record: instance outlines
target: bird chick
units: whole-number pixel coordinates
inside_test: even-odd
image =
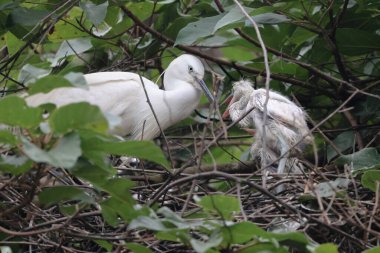
[[[233,85],[233,96],[227,109],[224,116],[230,116],[233,121],[237,120],[245,114],[248,115],[239,121],[239,125],[245,128],[256,127],[256,139],[251,148],[251,153],[253,158],[259,157],[263,165],[269,165],[279,159],[277,173],[281,174],[287,172],[296,173],[301,171],[302,167],[298,162],[297,156],[301,154],[305,147],[312,142],[312,138],[305,120],[306,114],[301,108],[284,96],[274,91],[269,91],[269,99],[267,105],[267,118],[264,126],[264,106],[266,98],[266,89],[254,89],[251,82],[247,80],[242,80]],[[265,140],[265,148],[262,146]],[[246,113],[253,108],[248,114]]]

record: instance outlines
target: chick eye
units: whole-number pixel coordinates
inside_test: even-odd
[[[188,70],[191,74],[194,70],[192,66],[188,66]]]

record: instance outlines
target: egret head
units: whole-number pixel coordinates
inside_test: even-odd
[[[190,84],[197,89],[202,90],[206,95],[210,102],[213,102],[214,100],[213,96],[202,79],[203,79],[204,75],[204,67],[201,61],[197,57],[187,54],[185,54],[178,57],[171,62],[165,72],[165,80],[167,80],[165,83],[165,89],[168,90],[176,88],[175,85],[174,79],[180,80]]]

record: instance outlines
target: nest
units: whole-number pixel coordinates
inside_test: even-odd
[[[262,187],[262,174],[256,162],[252,161],[231,163],[218,165],[186,166],[177,170],[171,175],[154,164],[124,157],[113,157],[113,166],[118,169],[119,177],[126,177],[136,181],[136,186],[131,190],[131,194],[139,204],[153,205],[157,208],[164,206],[186,219],[201,210],[195,199],[203,196],[219,193],[237,197],[241,203],[241,212],[233,217],[235,222],[247,220],[253,222],[268,231],[301,231],[312,241],[319,243],[331,242],[337,244],[342,252],[358,252],[377,245],[379,238],[379,220],[378,195],[362,187],[359,181],[344,169],[331,165],[308,170],[305,174],[278,175],[274,173],[267,175],[266,186]],[[134,242],[144,245],[155,252],[195,252],[184,244],[157,239],[152,231],[145,229],[128,229],[128,224],[122,222],[116,226],[110,226],[105,222],[99,206],[92,205],[81,208],[70,215],[64,215],[59,205],[44,206],[40,204],[37,196],[43,188],[58,185],[74,185],[85,189],[96,194],[98,199],[107,198],[106,194],[90,184],[72,176],[64,170],[45,166],[44,170],[33,170],[18,176],[2,174],[0,180],[0,221],[1,243],[22,251],[51,252],[104,252],[108,245],[114,252],[126,252],[125,242]],[[347,179],[345,184],[335,185],[330,196],[316,187],[321,182],[335,182],[338,178]],[[183,161],[174,160],[176,168],[187,163]],[[284,185],[284,190],[278,193],[274,190],[280,185]]]

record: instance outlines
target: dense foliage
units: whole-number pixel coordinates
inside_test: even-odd
[[[259,26],[267,50],[271,76],[270,88],[288,96],[307,111],[316,144],[305,153],[306,174],[282,178],[275,175],[267,183],[267,188],[261,187],[261,170],[249,158],[249,147],[254,140],[232,124],[228,126],[218,116],[225,106],[222,102],[230,92],[233,82],[248,77],[260,88],[266,82],[263,52],[252,25],[235,1],[187,0],[176,1],[66,0],[12,1],[0,0],[0,97],[0,252],[48,251],[55,252],[122,252],[128,249],[134,252],[293,252],[375,252],[380,238],[379,186],[380,178],[379,132],[380,126],[380,4],[379,0],[257,1],[241,1],[245,10]],[[119,70],[137,72],[155,81],[171,60],[183,53],[191,53],[203,59],[207,68],[205,80],[218,99],[217,106],[209,106],[203,97],[197,114],[173,127],[154,142],[122,140],[107,133],[108,126],[113,124],[112,119],[103,115],[98,107],[83,102],[58,108],[50,104],[34,108],[27,106],[22,97],[64,86],[87,87],[82,74],[94,72]],[[276,195],[270,189],[287,182],[286,191]],[[136,165],[132,157],[142,160]]]

